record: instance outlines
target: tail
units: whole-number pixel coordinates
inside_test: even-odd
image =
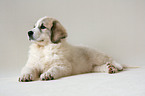
[[[138,66],[132,66],[125,64],[121,64],[123,67],[123,69],[132,69],[141,68]]]

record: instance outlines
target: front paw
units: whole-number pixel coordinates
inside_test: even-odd
[[[28,82],[34,80],[33,75],[31,74],[25,74],[19,77],[19,82]]]
[[[54,78],[50,73],[46,72],[42,74],[41,74],[40,78],[42,79],[40,80],[53,80]]]

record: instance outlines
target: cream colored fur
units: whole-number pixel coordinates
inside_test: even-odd
[[[58,78],[71,75],[84,73],[91,72],[108,72],[109,69],[108,68],[106,63],[108,62],[110,63],[117,68],[117,69],[122,70],[122,66],[114,61],[111,57],[108,56],[101,52],[99,52],[94,49],[82,46],[75,46],[71,45],[67,42],[65,38],[61,39],[60,42],[56,43],[51,42],[50,38],[52,34],[53,33],[49,33],[52,26],[52,21],[56,20],[55,19],[47,17],[42,17],[36,24],[36,26],[40,26],[41,25],[40,23],[44,22],[46,27],[50,30],[42,30],[45,31],[39,34],[44,35],[42,36],[38,36],[38,33],[36,32],[34,31],[37,29],[32,29],[35,33],[35,36],[37,34],[37,39],[34,35],[33,39],[34,37],[35,39],[30,41],[32,41],[29,52],[29,57],[27,62],[23,69],[22,68],[20,79],[19,77],[19,81],[29,81],[34,80],[39,77],[43,80],[57,79]],[[37,40],[42,40],[42,37],[44,41],[39,41]]]

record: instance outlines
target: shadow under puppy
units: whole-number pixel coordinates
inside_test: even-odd
[[[111,58],[105,54],[103,53],[87,47],[81,46],[73,46],[66,42],[67,33],[63,26],[60,23],[60,22],[53,18],[50,18],[45,16],[45,17],[39,19],[35,25],[34,28],[29,31],[28,34],[29,39],[32,43],[30,46],[28,61],[24,67],[21,72],[21,76],[19,77],[19,81],[21,82],[25,82],[34,80],[39,77],[43,80],[51,80],[66,76],[90,72],[102,72],[115,73],[121,70],[123,70],[123,67]]]

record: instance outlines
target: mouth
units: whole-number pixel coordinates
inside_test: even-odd
[[[37,40],[30,38],[29,39],[30,41],[35,42],[43,42],[45,40]]]
[[[45,40],[40,40],[37,42],[43,42]]]
[[[45,40],[41,39],[36,39],[31,36],[29,36],[29,41],[36,42],[43,42]]]

